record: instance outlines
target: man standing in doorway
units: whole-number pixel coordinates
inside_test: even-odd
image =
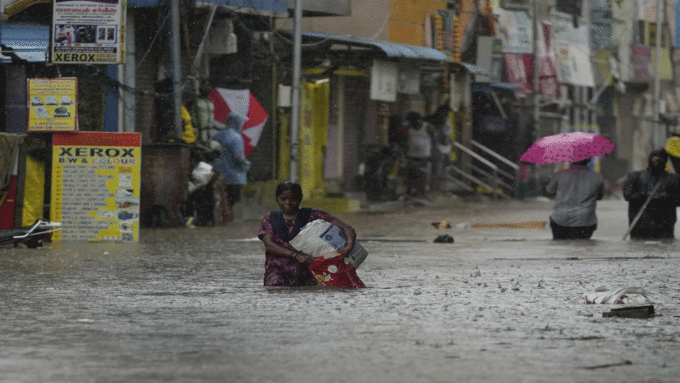
[[[406,182],[407,194],[413,197],[426,198],[429,184],[429,171],[431,158],[432,144],[432,134],[430,125],[421,120],[420,114],[416,112],[411,112],[406,115],[406,120],[408,124],[406,153],[407,157]]]
[[[199,88],[199,92],[198,96],[191,105],[191,113],[198,140],[202,143],[207,144],[211,137],[216,133],[214,115],[214,105],[210,98],[208,97],[213,88],[209,80],[202,80]]]

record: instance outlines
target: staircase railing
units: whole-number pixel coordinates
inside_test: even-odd
[[[452,143],[456,148],[469,155],[476,160],[462,168],[458,167],[454,165],[450,165],[451,172],[471,182],[488,190],[494,195],[501,198],[511,199],[514,194],[514,187],[518,165],[485,146],[474,140],[471,140],[471,146],[478,150],[476,151],[457,142]],[[447,179],[459,185],[466,184],[452,174],[448,174]],[[475,190],[467,185],[463,188],[469,191]]]

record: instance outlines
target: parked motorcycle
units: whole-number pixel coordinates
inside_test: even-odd
[[[61,229],[61,223],[55,222],[51,222],[39,219],[36,222],[28,226],[12,229],[0,230],[0,245],[13,244],[15,247],[22,244],[29,248],[34,248],[41,247],[44,242],[50,242],[52,233]]]
[[[366,148],[366,157],[364,162],[360,166],[361,186],[368,199],[372,201],[390,201],[397,200],[403,193],[402,171],[405,164],[405,160],[401,149],[395,145],[388,147],[377,145],[368,145]]]

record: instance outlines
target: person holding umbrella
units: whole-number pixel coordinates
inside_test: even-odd
[[[571,166],[567,169],[555,173],[546,187],[545,194],[555,198],[554,209],[550,219],[554,239],[589,239],[597,228],[596,201],[602,199],[604,195],[604,180],[600,173],[589,170],[588,165],[591,158],[608,154],[614,149],[615,145],[609,139],[593,133],[576,131],[543,137],[538,140],[520,157],[520,161],[539,164],[571,162]]]
[[[628,211],[631,239],[674,239],[674,227],[677,219],[676,208],[680,203],[680,176],[665,170],[668,159],[668,153],[663,149],[656,149],[650,153],[648,160],[648,167],[643,170],[630,173],[623,187],[623,195],[625,200],[629,202]]]
[[[604,195],[604,181],[601,174],[588,168],[589,158],[577,162],[573,162],[569,168],[556,172],[551,179],[546,187],[546,195],[555,198],[555,202],[553,212],[550,217],[550,224],[554,239],[590,239],[597,227],[596,206],[597,200],[601,200]]]

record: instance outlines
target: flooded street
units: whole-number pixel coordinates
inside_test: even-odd
[[[680,260],[677,242],[633,242],[620,239],[627,229],[626,202],[611,199],[598,204],[599,228],[591,241],[552,241],[550,230],[471,228],[472,223],[506,223],[548,220],[551,204],[545,201],[445,203],[433,208],[341,215],[343,220],[356,228],[359,241],[371,253],[357,273],[369,288],[356,291],[327,288],[263,288],[262,283],[264,252],[262,243],[255,238],[259,221],[238,222],[222,228],[143,230],[139,244],[68,243],[41,249],[0,249],[0,382],[441,382],[466,381],[544,382],[675,382],[680,372]],[[651,319],[603,318],[602,314],[617,306],[573,303],[576,298],[602,284],[609,288],[642,287],[650,293],[657,315]],[[451,234],[454,244],[432,243],[438,234]],[[435,229],[430,223],[450,219],[453,229]]]

